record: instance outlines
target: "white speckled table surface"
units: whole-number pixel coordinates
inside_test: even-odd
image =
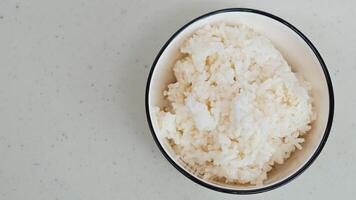
[[[249,7],[264,10],[280,16],[295,25],[311,39],[322,55],[330,71],[334,85],[336,105],[335,116],[332,131],[324,150],[311,167],[294,181],[276,190],[261,194],[242,197],[247,199],[345,199],[355,193],[356,145],[355,120],[356,92],[354,88],[356,72],[355,46],[356,42],[355,0],[335,1],[313,0],[307,1],[235,1],[223,0],[217,1],[195,0],[191,1],[97,0],[65,0],[59,1],[37,0],[0,0],[0,200],[14,200],[25,199],[38,200],[145,199],[236,199],[241,197],[212,191],[190,181],[173,168],[162,156],[151,137],[145,117],[144,100],[144,91],[149,68],[160,48],[173,32],[191,19],[210,11],[228,7]]]

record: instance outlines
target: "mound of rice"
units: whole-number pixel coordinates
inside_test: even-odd
[[[302,136],[311,128],[310,124],[315,117],[312,111],[312,102],[309,84],[292,72],[290,67],[280,53],[267,38],[255,32],[245,25],[234,25],[219,24],[204,26],[187,39],[180,50],[185,56],[177,61],[173,69],[177,82],[168,85],[168,89],[163,93],[170,103],[170,107],[162,108],[154,107],[155,122],[159,130],[155,132],[167,141],[177,155],[192,169],[206,179],[230,183],[239,183],[262,184],[275,163],[282,164],[296,148],[301,149],[304,140]]]

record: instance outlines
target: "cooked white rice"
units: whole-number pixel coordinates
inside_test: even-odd
[[[315,117],[312,111],[312,100],[309,94],[310,90],[309,84],[297,77],[280,53],[267,38],[255,32],[245,25],[232,25],[218,24],[203,27],[187,40],[180,49],[185,56],[176,62],[174,68],[176,82],[168,85],[168,89],[164,93],[170,103],[170,108],[154,108],[157,125],[159,129],[156,133],[167,142],[182,160],[206,179],[221,181],[228,183],[241,183],[262,184],[275,163],[282,164],[296,148],[301,149],[304,140],[302,136],[311,128],[310,123]]]

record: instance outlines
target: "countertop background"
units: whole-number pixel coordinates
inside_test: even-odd
[[[356,146],[355,120],[356,92],[356,61],[355,56],[356,32],[355,13],[356,1],[351,0],[335,1],[326,0],[274,1],[230,1],[226,0],[212,1],[206,0],[176,1],[112,0],[63,0],[59,1],[41,0],[0,0],[0,200],[18,200],[23,199],[38,200],[155,199],[288,199],[350,199],[355,192]],[[158,51],[173,32],[190,20],[210,11],[228,7],[247,7],[265,10],[281,17],[295,25],[311,39],[322,55],[329,69],[334,84],[336,107],[333,127],[328,141],[320,156],[308,170],[289,184],[270,192],[242,197],[215,192],[193,183],[178,172],[164,159],[152,139],[146,122],[144,106],[144,90],[149,69]]]

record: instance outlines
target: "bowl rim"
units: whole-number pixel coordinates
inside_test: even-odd
[[[226,8],[213,11],[200,16],[188,22],[174,33],[163,46],[160,50],[153,63],[150,70],[147,81],[145,95],[145,105],[147,121],[152,135],[156,144],[166,159],[182,174],[194,182],[207,188],[220,192],[235,194],[253,194],[265,192],[275,189],[290,182],[306,170],[315,160],[318,156],[325,145],[331,130],[334,112],[334,95],[332,83],[327,67],[320,54],[310,40],[300,31],[294,26],[281,18],[267,12],[255,9],[247,8]],[[265,16],[281,23],[286,26],[299,35],[310,48],[317,58],[324,73],[327,84],[329,95],[329,114],[326,127],[321,141],[316,150],[306,163],[295,172],[282,180],[270,185],[264,187],[251,189],[232,189],[216,186],[200,180],[179,166],[165,151],[158,139],[153,127],[149,109],[149,102],[150,84],[156,65],[162,54],[174,38],[190,25],[209,16],[228,12],[247,12]]]

